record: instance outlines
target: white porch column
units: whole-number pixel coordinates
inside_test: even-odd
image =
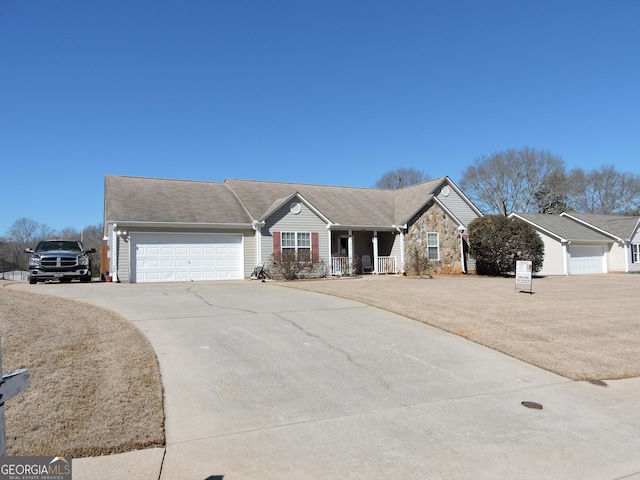
[[[328,262],[325,268],[329,272],[325,272],[329,277],[333,275],[334,273],[333,268],[332,245],[332,232],[330,228],[330,224],[328,224],[327,227],[327,235],[328,251],[329,259],[328,257]]]
[[[373,231],[373,237],[372,241],[373,245],[373,257],[374,255],[373,264],[373,272],[374,274],[378,274],[378,242],[377,231]]]
[[[403,274],[405,271],[405,255],[404,236],[404,232],[401,228],[399,231],[400,239],[400,270]]]
[[[348,234],[348,248],[349,268],[353,270],[353,231],[349,229]],[[351,274],[351,272],[348,273]]]

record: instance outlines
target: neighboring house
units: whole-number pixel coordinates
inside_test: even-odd
[[[640,217],[564,213],[558,215],[513,213],[509,216],[521,219],[534,227],[544,242],[545,252],[543,266],[538,275],[568,275],[619,272],[640,272]]]
[[[482,214],[447,176],[397,190],[328,186],[230,179],[222,183],[118,176],[106,176],[104,223],[109,252],[110,273],[117,281],[140,282],[239,279],[249,277],[255,266],[269,263],[286,251],[306,252],[327,275],[344,274],[370,262],[372,273],[392,273],[404,271],[408,251],[422,250],[445,271],[464,272],[475,269],[473,261],[467,258],[466,225]]]

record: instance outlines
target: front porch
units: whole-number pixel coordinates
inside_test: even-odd
[[[389,274],[403,271],[403,265],[404,261],[402,253],[403,234],[396,231],[388,231],[344,230],[342,231],[330,231],[331,251],[331,275],[337,276],[372,273],[377,274]]]

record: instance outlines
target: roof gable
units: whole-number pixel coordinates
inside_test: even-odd
[[[596,242],[611,242],[611,239],[606,236],[568,218],[559,215],[543,214],[512,213],[509,217],[516,217],[532,225],[536,228],[561,241]]]
[[[295,194],[299,194],[308,204],[330,223],[348,226],[389,226],[394,223],[393,206],[393,191],[389,190],[290,183],[229,179],[225,181],[232,189],[254,219],[263,219],[274,210],[274,206]]]
[[[628,241],[634,236],[638,229],[640,224],[640,217],[636,216],[606,215],[590,214],[563,212],[561,216],[568,218],[592,228],[619,241]]]

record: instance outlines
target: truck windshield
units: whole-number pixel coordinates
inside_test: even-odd
[[[78,251],[78,252],[82,251],[80,246],[78,242],[72,241],[43,241],[38,244],[36,251],[50,251],[55,250]]]

